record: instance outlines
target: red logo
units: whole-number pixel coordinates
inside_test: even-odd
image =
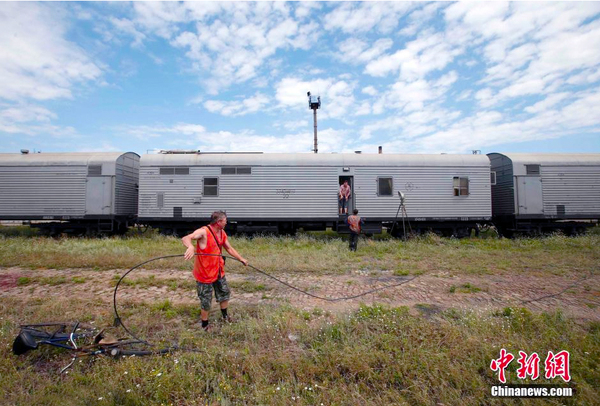
[[[519,379],[525,379],[529,376],[531,376],[532,380],[536,380],[539,376],[539,365],[540,359],[537,353],[534,352],[529,358],[526,353],[522,351],[519,351],[520,358],[517,361],[521,367],[517,369],[517,375]]]
[[[552,351],[548,351],[548,355],[545,361],[545,378],[550,379],[560,376],[565,382],[569,382],[571,378],[569,372],[569,352],[564,350],[554,355]]]
[[[505,373],[505,369],[515,357],[511,354],[506,352],[506,351],[503,347],[500,352],[500,358],[491,361],[490,368],[494,371],[498,371],[499,379],[502,383],[506,383]]]
[[[570,367],[569,362],[569,352],[564,350],[555,354],[549,350],[544,365],[546,379],[553,379],[560,376],[565,382],[569,382],[571,379],[569,371]],[[517,377],[520,379],[525,379],[529,376],[532,380],[536,380],[540,374],[539,363],[540,365],[540,358],[537,353],[533,353],[529,356],[524,351],[519,351],[519,357],[517,361],[520,366],[517,370]],[[506,383],[506,377],[505,370],[515,357],[503,348],[500,351],[500,357],[491,361],[490,366],[491,370],[498,373],[498,377],[501,383]]]

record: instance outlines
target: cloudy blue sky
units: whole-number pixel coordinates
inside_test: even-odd
[[[0,3],[0,152],[17,152],[22,148],[45,151],[134,151],[140,153],[160,149],[196,149],[214,151],[312,152],[314,127],[305,92],[321,94],[322,106],[318,113],[319,152],[375,152],[380,144],[387,153],[469,153],[473,150],[513,152],[600,152],[600,2],[558,3],[338,2],[225,2]]]

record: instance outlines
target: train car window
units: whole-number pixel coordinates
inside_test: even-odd
[[[101,176],[102,174],[102,165],[89,165],[88,168],[88,176]]]
[[[454,177],[453,180],[454,192],[454,196],[462,196],[469,195],[469,183],[468,178],[458,177]]]
[[[221,170],[221,174],[224,175],[232,175],[239,174],[237,175],[246,174],[251,174],[251,167],[222,167]]]
[[[540,173],[540,165],[538,164],[534,164],[536,165],[525,165],[526,167],[526,174],[529,175],[539,175]]]
[[[160,175],[189,175],[189,168],[187,167],[161,167],[159,171]]]
[[[378,196],[392,196],[393,192],[393,179],[390,177],[381,177],[379,178],[378,179]]]
[[[218,178],[209,177],[205,178],[204,177],[203,188],[203,195],[206,196],[218,196]]]
[[[491,185],[496,185],[496,172],[494,171],[493,170],[490,174],[490,179]]]

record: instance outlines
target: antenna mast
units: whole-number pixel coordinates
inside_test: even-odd
[[[320,96],[311,95],[311,93],[307,91],[307,94],[309,102],[309,108],[313,110],[314,124],[314,148],[313,150],[315,154],[318,153],[317,130],[317,109],[319,109],[321,105]]]

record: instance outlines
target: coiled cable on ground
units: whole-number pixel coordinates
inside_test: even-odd
[[[407,283],[418,277],[416,276],[397,283],[369,290],[356,295],[336,298],[324,297],[316,295],[298,288],[286,282],[281,280],[258,268],[248,264],[247,266],[256,271],[294,290],[314,298],[330,302],[335,302],[354,299],[383,290],[399,286]],[[134,270],[148,263],[162,259],[179,257],[183,257],[185,254],[177,254],[173,255],[169,255],[153,258],[138,264],[131,268],[124,274],[120,278],[115,287],[113,295],[113,304],[115,316],[114,327],[120,326],[133,338],[144,344],[151,346],[154,345],[147,341],[139,338],[128,329],[119,315],[117,307],[117,295],[118,289],[122,281]],[[235,260],[241,263],[241,261],[233,257],[220,254],[207,254],[195,253],[195,255],[208,256],[218,256]],[[173,347],[172,350],[178,349],[177,347]],[[160,350],[164,352],[166,350]]]

